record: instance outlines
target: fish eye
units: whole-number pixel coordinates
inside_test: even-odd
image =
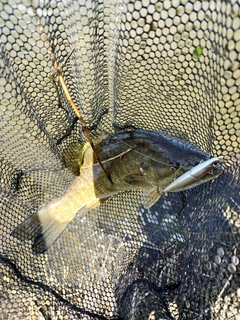
[[[216,161],[216,162],[213,163],[212,166],[215,167],[220,163]]]

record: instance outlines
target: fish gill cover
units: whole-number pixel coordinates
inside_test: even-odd
[[[240,74],[239,70],[240,38],[240,6],[238,1],[188,1],[184,0],[162,1],[88,1],[3,0],[0,4],[0,197],[0,318],[8,319],[239,319],[240,309],[239,235],[240,219],[239,170],[240,118]],[[82,114],[92,138],[96,141],[109,134],[138,129],[155,131],[174,137],[195,148],[195,143],[203,151],[215,157],[223,157],[223,172],[217,179],[190,190],[162,196],[158,202],[148,210],[142,206],[140,191],[128,191],[114,196],[96,209],[81,211],[54,245],[43,255],[33,254],[31,241],[22,242],[11,236],[12,230],[41,206],[60,196],[68,187],[79,172],[78,155],[86,140],[80,123],[66,98],[59,81],[51,77],[54,62],[62,63],[73,47],[75,52],[63,67],[62,73],[72,98]]]

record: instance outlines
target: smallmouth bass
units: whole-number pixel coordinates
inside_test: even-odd
[[[34,239],[32,248],[35,253],[43,253],[54,243],[67,226],[81,209],[89,210],[99,205],[110,197],[121,192],[128,190],[143,189],[142,202],[145,208],[149,208],[159,200],[163,190],[175,180],[176,176],[180,176],[190,170],[198,164],[211,158],[210,155],[193,146],[193,144],[180,142],[179,140],[156,132],[147,131],[138,129],[137,130],[110,135],[105,139],[95,145],[102,163],[105,169],[111,177],[112,184],[106,177],[95,157],[92,149],[84,147],[84,154],[81,153],[81,160],[80,175],[76,177],[67,190],[58,198],[53,200],[49,203],[40,207],[38,211],[29,217],[21,224],[13,230],[12,235],[21,240],[30,239]],[[206,173],[199,182],[199,185],[218,176],[221,172],[221,168],[220,164],[216,164],[211,171]],[[193,186],[190,183],[187,188],[184,185],[184,190],[192,187],[197,185],[195,181]]]

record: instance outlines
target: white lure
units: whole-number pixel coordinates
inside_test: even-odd
[[[211,171],[215,169],[220,165],[218,164],[222,161],[219,158],[215,157],[200,163],[188,171],[183,174],[171,183],[162,191],[165,192],[176,192],[186,190],[197,186],[207,181],[206,180],[200,179],[203,177],[207,174],[211,175]]]

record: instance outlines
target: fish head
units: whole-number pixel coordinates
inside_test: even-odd
[[[143,159],[140,166],[140,170],[142,174],[151,186],[163,189],[168,185],[174,180],[176,174],[176,170],[172,167],[170,159],[166,157],[162,157],[157,159],[154,159],[148,156],[147,156],[143,158]]]

